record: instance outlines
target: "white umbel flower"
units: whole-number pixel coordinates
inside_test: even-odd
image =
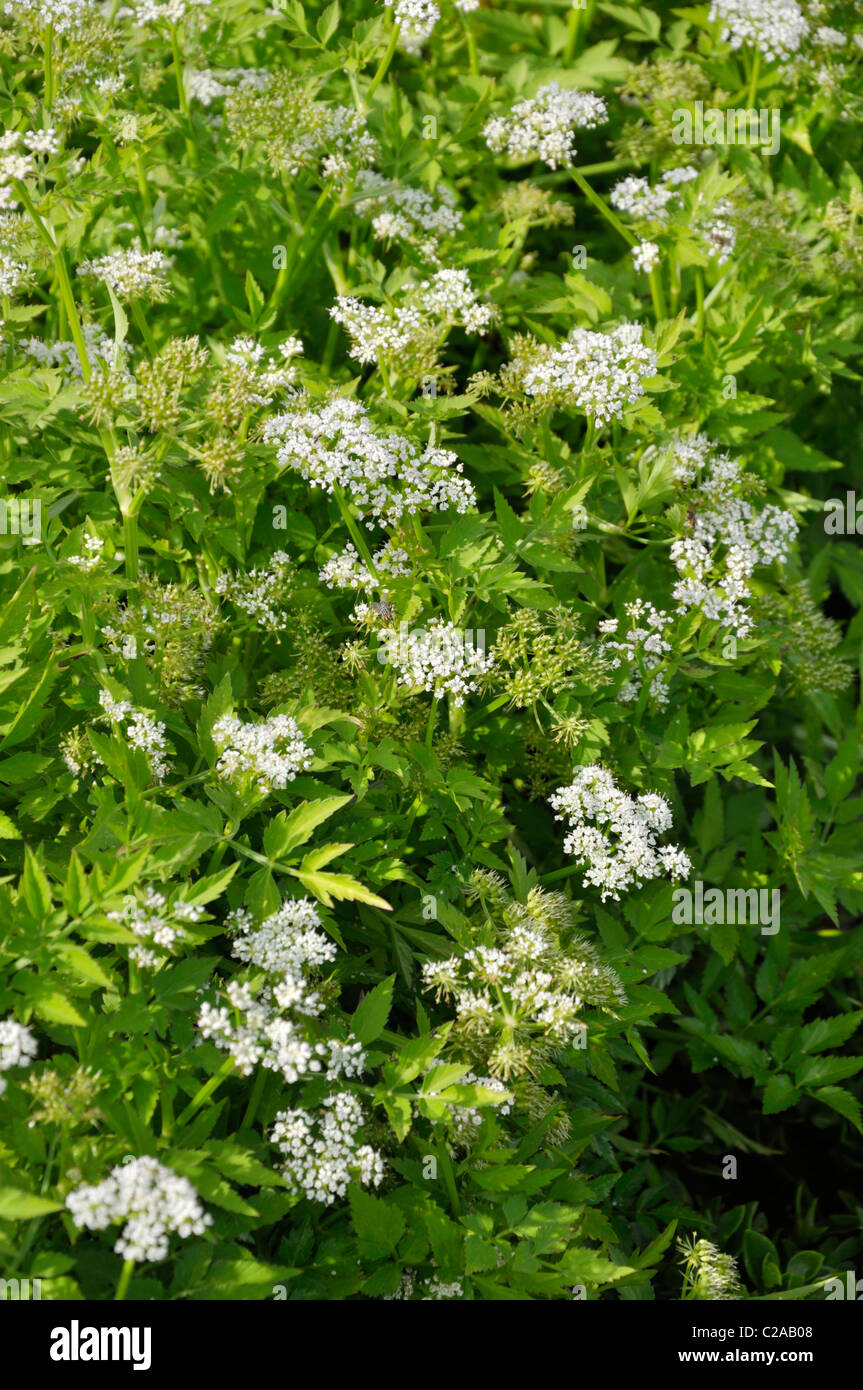
[[[376,523],[389,527],[397,525],[403,516],[421,512],[454,510],[463,514],[476,503],[472,485],[462,475],[462,465],[453,452],[429,446],[421,452],[410,440],[397,434],[377,435],[371,426],[366,408],[358,401],[336,397],[312,410],[299,410],[271,418],[262,429],[265,442],[277,444],[277,463],[298,471],[313,488],[320,488],[332,496],[337,487],[344,490],[366,520],[369,530]]]
[[[394,18],[400,32],[400,47],[410,54],[418,54],[433,31],[440,17],[440,10],[433,0],[383,0],[387,7],[394,7]]]
[[[636,403],[644,393],[644,382],[656,375],[658,365],[656,353],[642,342],[642,328],[640,324],[624,323],[607,333],[575,328],[566,341],[557,348],[543,346],[535,361],[525,372],[523,383],[526,394],[548,404],[579,409],[598,426],[615,419],[620,419],[628,407]]]
[[[809,31],[809,24],[797,0],[712,0],[709,21],[719,20],[722,24],[721,38],[736,50],[746,44],[758,48],[766,59],[786,59],[798,50]]]
[[[359,1101],[347,1092],[338,1092],[326,1097],[321,1111],[315,1114],[298,1108],[277,1113],[270,1138],[281,1150],[283,1158],[282,1172],[290,1190],[297,1195],[328,1206],[346,1194],[351,1180],[356,1178],[364,1186],[379,1186],[385,1173],[382,1157],[371,1146],[358,1142],[364,1116]]]
[[[676,846],[657,847],[657,835],[670,828],[672,823],[671,809],[665,799],[654,792],[632,798],[617,785],[610,773],[595,764],[577,768],[570,786],[558,788],[549,800],[558,820],[564,820],[570,828],[564,840],[564,851],[572,855],[583,870],[585,882],[600,888],[603,902],[608,896],[618,900],[621,892],[665,874],[674,879],[688,876],[692,869],[688,857]]]
[[[213,740],[220,754],[216,767],[217,773],[229,780],[249,776],[254,777],[259,791],[283,790],[302,771],[308,770],[313,760],[313,751],[305,742],[295,719],[285,715],[277,715],[257,723],[245,723],[233,715],[224,715],[214,724],[212,732]]]
[[[126,249],[118,248],[99,258],[86,260],[79,266],[77,272],[80,276],[97,280],[112,289],[118,296],[130,300],[143,298],[160,301],[168,298],[169,288],[166,276],[173,260],[158,249],[147,253],[137,244]]]
[[[659,246],[653,241],[642,241],[630,250],[636,271],[649,274],[659,263],[660,259]]]
[[[28,1067],[37,1054],[37,1041],[30,1029],[13,1018],[0,1021],[0,1074],[15,1067]],[[5,1091],[7,1082],[0,1075],[0,1096]]]
[[[99,1230],[121,1222],[125,1225],[114,1247],[115,1252],[127,1260],[138,1262],[163,1260],[169,1252],[169,1235],[174,1232],[182,1238],[203,1234],[213,1218],[205,1212],[191,1183],[151,1157],[143,1157],[118,1165],[100,1184],[78,1188],[67,1196],[66,1204],[74,1223],[81,1228]]]
[[[449,693],[455,706],[463,705],[465,693],[476,690],[477,677],[490,671],[494,658],[473,646],[464,630],[439,617],[430,619],[427,627],[410,631],[404,624],[397,635],[387,628],[380,631],[377,636],[386,646],[379,656],[395,665],[399,673],[397,684],[433,693],[437,700]]]
[[[143,752],[150,766],[154,778],[158,781],[163,781],[169,769],[167,758],[168,749],[164,722],[153,719],[146,711],[137,708],[127,701],[114,699],[107,690],[102,689],[99,695],[99,700],[104,716],[110,723],[120,725],[127,724],[123,732],[129,744]]]
[[[552,169],[571,164],[576,157],[575,134],[576,129],[593,129],[608,119],[606,103],[601,98],[589,92],[563,89],[554,82],[539,89],[534,97],[516,103],[508,115],[493,117],[486,124],[483,133],[489,148],[496,153],[502,153],[515,162],[523,163],[539,158]]]

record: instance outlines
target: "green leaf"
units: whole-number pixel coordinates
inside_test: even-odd
[[[35,1194],[31,1194],[14,1188],[5,1187],[0,1189],[0,1220],[27,1220],[63,1210],[63,1204]]]
[[[327,907],[333,907],[333,899],[363,902],[386,911],[391,911],[390,904],[369,890],[349,875],[324,872],[307,872],[291,869],[290,872]]]
[[[822,1088],[814,1092],[815,1097],[831,1107],[844,1117],[850,1121],[859,1132],[863,1133],[863,1123],[861,1123],[861,1109],[860,1104],[852,1094],[843,1088],[831,1085]]]
[[[263,837],[264,852],[274,861],[280,860],[292,850],[308,841],[313,830],[349,803],[354,798],[345,795],[319,798],[319,800],[302,802],[286,817],[284,811],[269,821]]]
[[[376,986],[360,1003],[351,1018],[351,1030],[363,1044],[369,1044],[379,1037],[385,1027],[391,1008],[395,979],[395,975],[391,975]]]
[[[401,1211],[387,1202],[368,1193],[356,1186],[352,1186],[349,1193],[349,1200],[352,1224],[357,1236],[361,1252],[374,1258],[381,1258],[394,1252],[405,1230],[405,1218]]]

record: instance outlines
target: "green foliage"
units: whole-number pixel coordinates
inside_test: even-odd
[[[538,3],[441,9],[425,39],[367,0],[189,5],[179,23],[80,6],[72,27],[21,1],[1,18],[0,277],[0,511],[0,1276],[42,1279],[43,1298],[619,1300],[815,1298],[863,1257],[851,1171],[863,1161],[859,1048],[863,951],[859,692],[863,591],[852,469],[863,443],[858,364],[863,307],[860,16],[846,3],[818,8],[847,38],[847,53],[809,34],[789,64],[728,44],[704,6]],[[205,1217],[130,1255],[119,1230],[140,1204],[86,1225],[74,1194],[123,1177],[153,1159],[192,1187]],[[486,133],[549,84],[602,97],[608,118],[577,128],[575,157],[515,152]],[[698,103],[781,112],[781,144],[679,144],[674,125]],[[653,218],[614,188],[627,177],[672,194]]]

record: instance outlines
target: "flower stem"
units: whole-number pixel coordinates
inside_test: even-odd
[[[367,103],[379,86],[386,74],[396,50],[400,31],[398,25],[391,19],[391,30],[387,48],[371,81],[365,97]]]
[[[658,271],[655,267],[649,274],[650,293],[657,321],[667,318],[665,302],[661,279]]]
[[[760,73],[761,53],[759,49],[755,47],[750,75],[747,99],[747,107],[750,109],[754,108],[755,104]]]
[[[247,1107],[241,1123],[240,1129],[247,1129],[251,1127],[262,1095],[266,1078],[266,1072],[263,1068],[259,1068],[254,1082]]]
[[[349,506],[342,489],[334,485],[333,494],[343,520],[357,549],[377,584],[380,585],[380,578],[373,562],[369,548],[355,519],[351,514]]]
[[[218,1070],[198,1091],[178,1118],[177,1127],[182,1128],[214,1092],[224,1079],[234,1070],[234,1058],[229,1056]]]
[[[114,1301],[122,1301],[125,1299],[134,1269],[135,1262],[127,1258],[124,1262],[114,1297]]]
[[[44,77],[44,103],[46,110],[50,110],[53,105],[54,93],[53,49],[53,26],[49,23],[45,29],[43,43]]]
[[[623,224],[601,196],[597,194],[585,178],[582,172],[570,165],[569,171],[574,181],[584,195],[603,216],[629,246],[634,246],[637,240],[633,235]]]

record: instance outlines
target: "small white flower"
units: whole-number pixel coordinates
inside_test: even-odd
[[[658,245],[651,241],[641,241],[631,251],[635,269],[640,272],[649,273],[660,263],[660,251]]]

